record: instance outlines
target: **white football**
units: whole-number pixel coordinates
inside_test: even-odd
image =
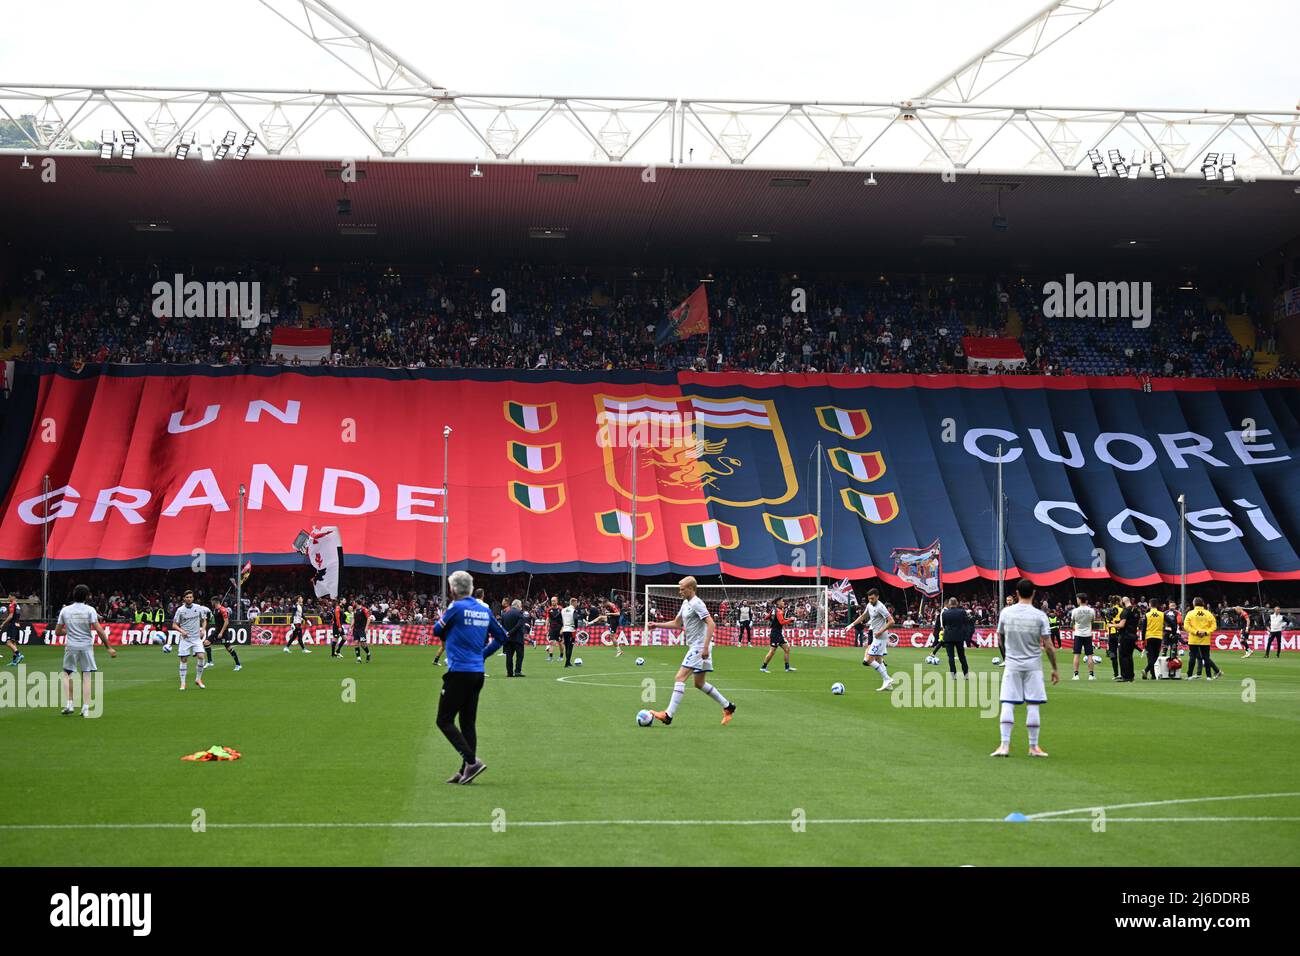
[[[648,710],[643,709],[638,712],[636,716],[636,721],[639,726],[646,727],[653,725],[654,721],[653,714]]]
[[[574,666],[582,666],[583,662],[581,658],[576,658],[572,661]]]
[[[1101,656],[1095,654],[1092,659],[1094,664],[1101,664],[1102,660]]]
[[[638,657],[635,661],[636,666],[644,666],[645,662],[644,658]]]
[[[833,695],[843,695],[845,692],[845,686],[839,682],[835,682],[832,686],[831,691]]]
[[[991,661],[992,664],[996,666],[1002,664],[1001,658],[997,656],[994,656]]]

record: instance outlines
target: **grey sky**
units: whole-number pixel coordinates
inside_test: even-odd
[[[1045,0],[903,0],[806,0],[794,5],[761,0],[656,0],[652,3],[582,0],[545,4],[515,0],[478,0],[471,4],[401,0],[334,0],[337,6],[449,89],[482,93],[848,100],[892,100],[911,97],[1043,5]],[[1288,0],[1117,0],[1107,9],[981,99],[998,103],[1199,108],[1292,109],[1300,102],[1300,61],[1293,48],[1300,31],[1300,2]],[[254,0],[43,0],[4,6],[6,28],[0,35],[0,83],[186,84],[361,89],[362,83]]]

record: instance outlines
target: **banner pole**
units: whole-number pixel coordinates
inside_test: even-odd
[[[233,622],[237,622],[241,619],[242,609],[242,597],[244,533],[244,523],[246,486],[241,483],[238,489],[237,538],[237,557],[235,565],[235,602],[233,618]]]
[[[1186,501],[1185,494],[1180,494],[1178,498],[1180,513],[1180,534],[1179,549],[1180,571],[1180,594],[1179,605],[1180,613],[1186,615],[1186,585],[1187,581],[1186,574]]]
[[[997,563],[998,585],[998,598],[997,613],[1000,614],[1005,601],[1005,541],[1003,479],[1003,446],[999,445],[998,450],[996,491],[997,495],[997,536],[998,558]]]
[[[821,466],[822,444],[820,440],[816,443],[816,479],[817,483],[816,500],[816,518],[817,528],[816,551],[816,583],[819,595],[821,593],[822,579],[822,470]],[[822,627],[828,626],[828,622],[824,621],[820,623]]]
[[[450,426],[444,426],[443,434],[444,440],[444,470],[442,491],[443,505],[442,538],[441,571],[441,578],[442,607],[444,614],[449,606],[448,572],[447,567],[448,528],[450,517],[448,492],[449,458],[449,440],[452,430]]]
[[[45,515],[42,524],[42,616],[45,620],[49,619],[48,585],[49,581],[48,552],[48,529],[50,481],[48,473],[42,479],[42,489]]]
[[[630,579],[631,625],[634,629],[636,625],[636,592],[637,570],[637,519],[638,511],[637,490],[638,464],[636,439],[633,435],[629,441],[631,453],[631,525],[632,535],[630,556],[631,560]]]

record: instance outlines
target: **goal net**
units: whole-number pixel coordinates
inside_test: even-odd
[[[753,640],[766,639],[769,620],[777,600],[784,597],[784,616],[791,622],[787,627],[824,630],[829,626],[828,587],[824,585],[698,585],[696,594],[704,601],[716,623],[715,642],[734,645],[743,637],[751,639],[742,624],[747,620],[754,635]],[[649,629],[672,622],[679,613],[682,601],[676,584],[658,585],[652,584],[645,587],[645,627]]]

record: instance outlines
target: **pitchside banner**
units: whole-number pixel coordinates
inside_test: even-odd
[[[940,542],[945,583],[995,575],[994,489],[999,447],[1006,483],[1010,577],[1025,574],[1040,584],[1111,576],[1136,586],[1178,579],[1178,495],[1187,496],[1189,581],[1300,579],[1300,560],[1290,542],[1300,540],[1300,391],[1296,384],[1179,380],[1092,379],[1025,376],[891,376],[248,368],[105,366],[81,371],[19,362],[5,412],[0,478],[7,488],[0,523],[0,567],[39,567],[44,529],[54,570],[235,563],[238,488],[248,489],[243,553],[256,565],[299,561],[287,545],[303,527],[338,527],[350,565],[438,572],[445,518],[451,566],[491,572],[622,572],[635,539],[641,573],[723,573],[742,579],[811,573],[819,537],[824,576],[893,580],[892,550]],[[825,479],[820,523],[813,488],[818,442]],[[448,500],[443,497],[443,427],[451,426]]]
[[[579,647],[672,647],[685,645],[682,631],[652,626],[644,628],[580,628],[575,640]],[[430,624],[371,624],[367,632],[371,646],[419,645],[424,646],[440,644]],[[105,623],[111,645],[177,645],[182,634],[171,628],[156,630],[147,625]],[[793,647],[847,647],[856,645],[853,631],[840,628],[785,627],[783,634]],[[255,622],[242,622],[227,630],[234,645],[284,645],[292,629],[290,625],[260,625]],[[61,645],[65,642],[44,622],[22,624],[18,638],[19,645]],[[902,649],[921,649],[930,646],[932,630],[903,628],[895,632]],[[1245,651],[1246,647],[1237,631],[1214,633],[1211,648],[1217,652]],[[304,627],[304,644],[326,645],[332,641],[331,627],[324,625]],[[714,642],[722,646],[739,646],[741,629],[733,625],[718,625]],[[974,635],[975,647],[990,649],[997,647],[996,632],[990,628],[977,628]],[[1300,631],[1287,631],[1282,633],[1281,648],[1288,652],[1300,651]],[[768,628],[755,626],[745,639],[760,649],[768,646]],[[546,623],[536,623],[528,635],[536,647],[547,644]],[[1260,631],[1250,635],[1250,648],[1259,652],[1266,648],[1267,633]],[[1063,647],[1068,651],[1072,646],[1070,634],[1063,634]],[[1105,648],[1105,637],[1097,639],[1098,654]],[[208,628],[209,639],[215,634],[215,628]]]

